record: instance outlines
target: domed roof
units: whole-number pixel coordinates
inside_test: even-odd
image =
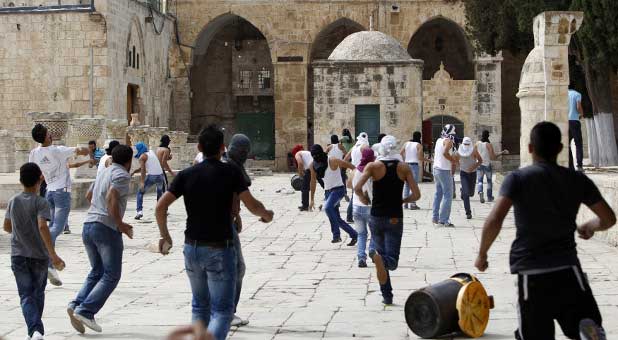
[[[378,31],[362,31],[347,36],[335,49],[327,59],[333,61],[410,61],[412,59],[408,53],[395,38]]]

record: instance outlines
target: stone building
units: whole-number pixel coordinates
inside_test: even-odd
[[[226,136],[242,131],[254,140],[256,157],[279,169],[286,169],[287,154],[293,145],[323,142],[317,134],[323,121],[315,111],[319,94],[314,73],[349,34],[368,30],[372,21],[374,29],[394,38],[412,58],[423,60],[421,123],[428,144],[441,124],[455,122],[462,134],[476,136],[484,129],[490,129],[493,143],[509,140],[518,142],[505,146],[517,153],[519,145],[519,126],[504,126],[504,122],[519,124],[517,100],[504,101],[515,95],[520,72],[502,72],[502,61],[516,70],[524,61],[505,54],[501,57],[476,56],[464,33],[465,21],[462,1],[428,0],[370,1],[343,0],[333,1],[294,0],[284,2],[277,0],[246,1],[232,0],[169,1],[107,0],[72,0],[68,1],[18,0],[9,7],[9,1],[0,1],[0,85],[0,128],[13,130],[22,144],[28,142],[28,130],[32,123],[25,114],[31,111],[72,112],[77,115],[129,120],[132,113],[137,113],[142,124],[184,131],[194,135],[207,124],[218,123],[226,128]],[[401,130],[401,139],[407,139],[419,125],[415,113],[414,123]],[[354,111],[348,111],[345,118],[349,124],[355,123]],[[338,133],[344,126],[331,126]]]

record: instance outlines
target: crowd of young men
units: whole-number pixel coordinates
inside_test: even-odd
[[[556,159],[562,149],[560,129],[552,123],[541,122],[532,129],[529,150],[535,160],[533,165],[513,172],[506,177],[495,205],[484,226],[476,268],[484,272],[488,266],[488,252],[510,208],[514,207],[517,232],[510,254],[511,270],[518,278],[520,325],[514,336],[518,339],[551,339],[554,335],[554,319],[558,321],[566,336],[573,339],[604,339],[601,315],[576,252],[575,231],[584,240],[615,225],[616,217],[591,180],[582,173],[558,166]],[[226,150],[222,131],[212,125],[200,133],[198,147],[203,156],[203,161],[176,174],[169,167],[169,138],[162,138],[158,152],[148,151],[143,142],[135,145],[142,175],[138,201],[138,216],[141,211],[140,198],[150,183],[167,186],[163,168],[175,177],[165,193],[160,189],[155,213],[160,232],[159,251],[167,255],[174,244],[167,226],[168,208],[182,196],[187,215],[184,245],[185,268],[191,285],[193,321],[204,326],[213,339],[225,339],[232,324],[243,325],[248,322],[235,316],[245,269],[239,235],[242,230],[240,202],[264,223],[270,223],[275,215],[249,192],[251,180],[243,167],[252,146],[245,135],[235,135]],[[349,234],[349,246],[358,245],[358,267],[366,267],[367,228],[371,231],[369,255],[375,266],[384,304],[393,304],[392,284],[389,272],[397,269],[403,232],[403,208],[420,200],[419,175],[408,159],[423,161],[425,156],[407,154],[418,150],[415,144],[399,149],[396,137],[385,135],[370,148],[366,134],[361,134],[356,144],[346,151],[335,137],[326,151],[319,145],[313,145],[309,153],[300,150],[294,155],[305,181],[302,210],[313,210],[317,182],[325,189],[324,209],[329,220],[334,243],[341,242],[340,228]],[[75,155],[93,155],[96,148],[70,148],[52,145],[51,133],[38,123],[32,130],[33,139],[42,144],[31,152],[30,162],[20,167],[20,179],[25,191],[9,200],[3,229],[12,234],[11,259],[29,339],[42,339],[45,332],[41,319],[47,278],[53,284],[62,284],[56,271],[64,269],[66,263],[55,253],[55,240],[65,227],[70,207],[70,158]],[[103,331],[94,318],[118,285],[122,269],[123,235],[133,238],[133,227],[124,221],[130,186],[133,151],[131,147],[112,142],[100,160],[95,182],[89,191],[90,207],[84,222],[82,237],[91,268],[81,289],[67,307],[70,324],[81,334],[87,329]],[[446,125],[437,143],[434,167],[437,188],[433,218],[446,227],[449,223],[449,211],[439,202],[451,197],[454,165],[459,164],[466,180],[464,192],[469,195],[475,181],[466,175],[483,166],[483,154],[466,137],[454,153],[454,127]],[[356,231],[339,216],[339,204],[346,195],[346,169],[353,171],[350,181],[353,188],[352,204]],[[598,217],[580,225],[575,224],[580,204],[586,204]],[[48,184],[45,199],[38,195],[43,179]],[[491,158],[494,150],[484,145]]]

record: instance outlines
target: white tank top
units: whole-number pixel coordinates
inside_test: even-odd
[[[451,170],[451,161],[445,158],[444,153],[444,148],[445,148],[444,144],[445,138],[439,138],[436,142],[434,153],[434,164],[433,168],[441,170]],[[449,150],[449,153],[452,153],[452,150]]]
[[[359,165],[361,161],[362,157],[362,153],[361,148],[360,146],[354,146],[351,151],[351,162],[355,167]]]
[[[344,186],[341,173],[339,166],[336,170],[332,170],[330,164],[330,160],[335,157],[329,156],[323,180],[324,182],[324,189],[329,190],[337,187]]]
[[[373,189],[372,180],[370,177],[369,179],[365,184],[362,191],[368,193],[370,199],[372,199],[372,193]],[[362,176],[363,173],[358,170],[354,170],[354,176],[352,182],[353,186],[356,186]],[[368,206],[361,202],[359,197],[353,189],[353,205],[356,206]]]
[[[153,150],[149,150],[147,153],[148,158],[146,162],[146,173],[149,175],[161,175],[163,174],[163,170],[156,154]]]
[[[338,148],[340,147],[336,144],[331,144],[332,146],[328,154],[331,158],[332,157],[343,160],[344,156],[343,151]]]
[[[106,168],[105,164],[107,160],[107,159],[111,158],[111,156],[106,154],[100,158],[97,170],[97,177],[99,176],[101,172],[103,172]]]
[[[484,166],[488,166],[491,164],[491,160],[489,152],[488,145],[490,143],[484,142],[477,142],[477,149],[482,159],[482,165]]]
[[[410,142],[410,141],[405,144],[405,162],[408,163],[419,163],[418,152],[417,148],[420,144],[416,142]]]
[[[312,165],[313,159],[313,158],[310,152],[310,151],[303,150],[298,152],[299,153],[303,163],[304,170],[309,170],[311,163]]]

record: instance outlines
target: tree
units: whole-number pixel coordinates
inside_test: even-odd
[[[467,23],[467,30],[478,50],[494,55],[501,50],[508,50],[514,54],[527,53],[533,48],[533,38],[532,25],[534,17],[542,12],[552,10],[579,10],[584,12],[584,23],[574,37],[570,50],[583,66],[586,82],[586,87],[592,103],[594,120],[587,120],[590,146],[593,156],[595,145],[600,157],[592,159],[593,164],[605,166],[618,164],[618,153],[614,134],[612,98],[610,74],[618,67],[618,8],[618,1],[614,0],[464,0]]]

